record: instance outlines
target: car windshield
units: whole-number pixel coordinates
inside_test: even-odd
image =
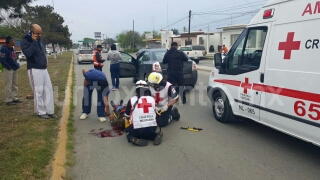
[[[205,50],[204,46],[192,46],[192,49],[195,50]]]
[[[80,54],[91,54],[94,53],[90,50],[82,50],[81,49]]]
[[[180,50],[183,51],[192,51],[191,47],[180,47]]]
[[[167,51],[157,51],[155,52],[154,53],[154,54],[156,58],[157,61],[162,61],[164,57],[164,56]]]

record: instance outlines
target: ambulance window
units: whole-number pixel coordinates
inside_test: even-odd
[[[267,27],[260,27],[258,28],[248,29],[248,30],[245,35],[243,34],[241,35],[235,44],[235,47],[232,48],[228,57],[228,61],[227,70],[230,72],[238,73],[242,73],[259,69],[261,61],[262,53],[266,36],[267,34]]]

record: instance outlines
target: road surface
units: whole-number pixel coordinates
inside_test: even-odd
[[[240,180],[259,179],[264,180],[277,179],[282,180],[305,179],[320,179],[320,148],[249,120],[242,122],[230,124],[223,124],[216,121],[213,116],[211,106],[206,95],[206,90],[209,72],[199,71],[198,87],[194,90],[187,94],[187,105],[182,105],[180,101],[177,106],[181,115],[181,120],[173,122],[163,129],[164,135],[162,143],[158,146],[154,146],[150,140],[147,147],[137,147],[127,142],[125,135],[112,138],[99,138],[89,134],[94,128],[97,132],[100,128],[111,129],[110,123],[100,123],[97,118],[96,108],[92,106],[92,111],[87,120],[79,120],[81,113],[81,101],[83,94],[82,88],[83,80],[81,69],[88,69],[93,68],[93,64],[79,65],[76,62],[75,67],[77,91],[75,95],[76,108],[74,114],[75,126],[77,130],[74,134],[75,140],[75,148],[76,164],[69,173],[77,180],[121,180],[126,179],[135,180],[154,180],[158,179],[169,180],[205,179],[230,180]],[[111,92],[109,99],[117,102],[123,98],[126,103],[134,91],[132,79],[120,79],[120,91]],[[202,132],[193,132],[179,129],[181,127],[194,127],[203,128]],[[106,74],[110,83],[109,62],[106,62],[103,70]],[[93,93],[93,102],[96,102],[96,93]]]

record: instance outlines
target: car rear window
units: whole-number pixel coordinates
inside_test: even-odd
[[[154,56],[155,55],[157,61],[162,61],[164,57],[164,56],[166,53],[166,51],[160,51],[158,52],[154,52]]]
[[[195,50],[205,50],[205,47],[203,46],[192,46],[192,49]]]
[[[94,53],[90,50],[81,50],[80,53],[83,54],[91,54]]]
[[[191,47],[180,47],[180,50],[183,51],[192,51]]]

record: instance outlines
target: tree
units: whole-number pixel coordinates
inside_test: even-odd
[[[117,40],[121,45],[121,47],[126,48],[134,48],[138,46],[136,45],[140,45],[143,44],[142,40],[139,33],[135,31],[124,31],[117,36]]]
[[[214,46],[212,44],[209,48],[209,52],[214,52]]]
[[[54,12],[53,11],[53,7],[48,5],[46,6],[25,7],[26,11],[23,15],[21,26],[22,29],[29,29],[29,26],[34,23],[39,24],[42,28],[43,33],[42,36],[43,41],[45,44],[52,43],[53,45],[53,51],[55,52],[54,44],[59,44],[63,46],[71,46],[72,42],[70,38],[71,34],[67,25],[65,26],[63,25],[64,21],[63,17],[62,17],[58,14]]]
[[[105,39],[103,43],[107,44],[111,44],[115,43],[115,40],[112,38],[109,38]]]
[[[184,26],[183,29],[184,32],[188,32],[187,28]]]
[[[23,7],[28,7],[29,4],[35,0],[1,0],[0,3],[0,10],[10,11],[9,13],[9,17],[14,19],[15,18],[21,18],[23,15],[22,11],[21,11]],[[0,21],[4,20],[1,17],[0,16]]]
[[[173,34],[178,35],[179,35],[179,33],[178,29],[171,29],[172,32],[173,30]]]
[[[7,26],[0,26],[0,37],[3,36],[11,36],[15,38],[15,39],[19,39],[21,37],[18,37],[18,35],[14,29],[14,28]]]

